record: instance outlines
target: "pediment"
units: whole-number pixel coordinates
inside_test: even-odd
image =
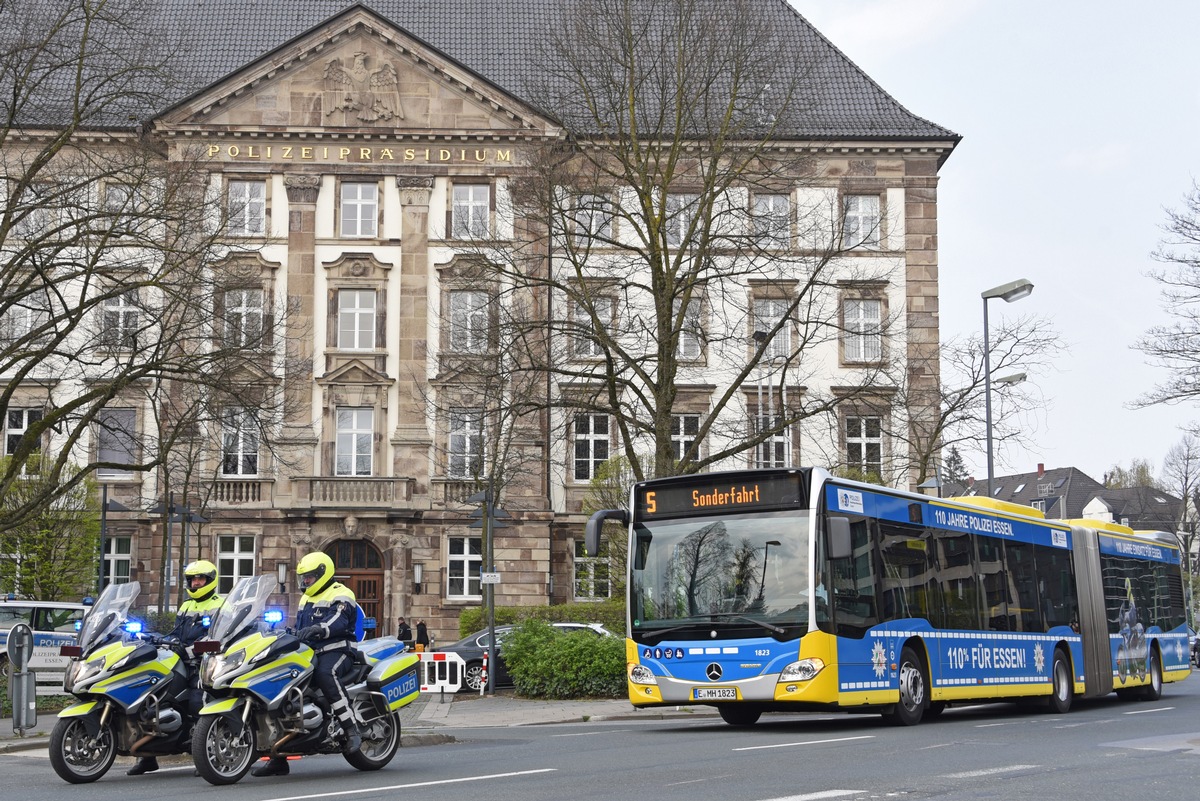
[[[243,135],[257,131],[270,135],[293,133],[411,137],[459,133],[505,135],[551,132],[554,126],[527,104],[503,91],[430,46],[359,5],[340,14],[172,108],[157,120],[162,132],[236,131]]]
[[[380,386],[393,384],[393,379],[375,369],[366,363],[356,359],[351,359],[316,380],[318,384],[327,385],[349,386],[354,385],[371,385]]]

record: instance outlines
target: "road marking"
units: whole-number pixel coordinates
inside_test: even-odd
[[[695,783],[700,783],[727,778],[732,778],[733,774],[723,775],[713,776],[696,779],[670,783],[663,786],[677,786]]]
[[[874,739],[873,735],[849,737],[797,742],[738,748],[730,749],[734,752],[760,750],[787,747],[844,742],[857,740]],[[781,801],[776,798],[771,801]],[[836,791],[839,792],[853,792],[851,791]],[[791,798],[801,798],[800,796],[796,796]]]
[[[613,730],[609,730],[593,732],[586,732],[562,734],[551,735],[551,737],[572,737],[593,736],[604,735],[613,733],[633,731],[629,729],[615,729]]]
[[[862,790],[848,790],[833,789],[829,790],[771,799],[766,801],[818,801],[821,799],[828,799],[861,794],[867,791]]]
[[[1009,726],[1022,726],[1035,723],[1044,723],[1048,721],[1044,719],[1033,719],[1029,720],[1012,721],[982,724],[976,724],[975,728],[983,728]]]
[[[1035,769],[1039,768],[1039,765],[1014,765],[1008,766],[949,774],[943,774],[940,778],[960,779],[975,778],[1013,772]]]
[[[391,790],[408,789],[496,779],[556,772],[558,769],[537,769],[531,770],[475,776],[452,779],[367,788],[362,789],[280,797],[272,799],[267,799],[263,801],[301,801],[305,799],[313,799],[369,793],[377,793]]]
[[[1123,715],[1133,715],[1169,711],[1176,708],[1172,706],[1162,708],[1139,710],[1124,712]]]

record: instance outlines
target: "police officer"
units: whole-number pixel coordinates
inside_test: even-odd
[[[357,608],[356,597],[351,590],[334,580],[335,567],[331,558],[323,552],[313,552],[302,558],[296,568],[299,589],[303,592],[296,620],[297,636],[317,651],[314,663],[314,681],[330,704],[330,711],[340,722],[346,734],[344,753],[356,752],[361,746],[361,739],[342,680],[355,663],[350,650],[356,638]],[[254,776],[288,775],[289,769],[286,758],[272,758],[267,762],[256,766],[251,772]]]
[[[165,638],[154,638],[158,642],[165,642],[180,647],[187,664],[191,689],[189,696],[189,711],[193,719],[198,716],[203,696],[198,681],[198,661],[193,654],[191,646],[206,635],[211,618],[221,606],[222,600],[217,593],[217,567],[207,560],[198,560],[188,565],[184,571],[185,587],[189,598],[182,603],[177,611],[175,627]],[[139,775],[159,769],[156,756],[141,757],[136,764],[127,771],[127,775]]]

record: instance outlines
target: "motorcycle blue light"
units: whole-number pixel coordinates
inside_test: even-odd
[[[76,620],[74,623],[74,628],[76,632],[81,631],[82,627],[82,620]]]
[[[211,623],[211,616],[206,615],[201,618],[201,625],[205,627],[209,627]]]
[[[264,613],[263,617],[264,621],[270,624],[276,624],[282,622],[283,618],[283,613],[279,610],[269,610]]]
[[[125,631],[131,634],[138,634],[142,632],[143,626],[140,621],[131,621],[126,622],[124,627]]]

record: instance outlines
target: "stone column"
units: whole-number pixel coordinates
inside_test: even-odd
[[[429,206],[434,180],[433,176],[396,176],[402,208],[402,249],[398,306],[399,353],[397,383],[397,426],[392,438],[394,457],[394,475],[415,478],[413,506],[428,504],[432,450],[432,422],[427,417],[429,385],[427,379],[429,284],[428,235]]]
[[[317,304],[315,296],[315,236],[316,206],[321,180],[319,175],[289,174],[284,179],[289,208],[288,219],[287,321],[285,350],[287,358],[284,381],[284,417],[280,443],[288,463],[280,476],[286,493],[292,496],[291,485],[287,478],[294,475],[315,475],[314,453],[318,438],[311,422],[315,416],[311,404],[314,354],[319,344],[313,341],[315,314],[324,313],[325,303]],[[303,500],[292,497],[293,505]]]

